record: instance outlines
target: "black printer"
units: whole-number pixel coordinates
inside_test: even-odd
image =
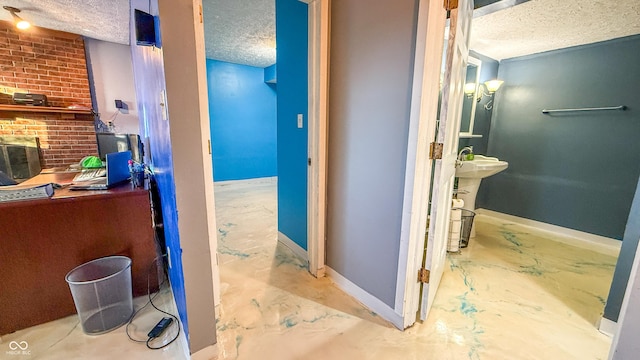
[[[17,93],[17,92],[13,94],[13,102],[18,105],[41,106],[48,106],[47,98],[45,94],[22,93]]]

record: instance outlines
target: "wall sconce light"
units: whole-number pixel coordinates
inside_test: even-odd
[[[490,80],[483,83],[478,86],[478,90],[476,95],[476,101],[479,102],[485,96],[492,98],[483,106],[487,110],[491,110],[493,107],[493,94],[500,88],[504,81],[493,79],[495,80]],[[466,83],[464,87],[464,93],[468,98],[472,98],[476,92],[476,83]]]
[[[469,98],[472,98],[476,90],[476,83],[466,83],[464,87],[464,91],[465,95]]]
[[[3,6],[3,10],[4,9],[10,12],[14,20],[15,25],[18,29],[23,30],[28,29],[31,25],[28,21],[24,20],[19,16],[16,14],[22,11],[21,10],[17,8],[9,6]]]

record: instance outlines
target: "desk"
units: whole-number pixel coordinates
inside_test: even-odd
[[[132,258],[132,283],[134,296],[146,295],[147,291],[147,273],[150,265],[158,253],[154,240],[148,191],[143,189],[131,189],[129,183],[113,189],[101,191],[72,191],[64,188],[55,190],[53,198],[4,203],[0,204],[0,335],[70,315],[76,312],[70,291],[64,277],[71,269],[88,261],[105,256],[122,255]],[[62,172],[39,175],[23,183],[34,185],[49,182],[69,183],[75,174]],[[157,288],[157,275],[154,271],[151,278],[152,292]]]

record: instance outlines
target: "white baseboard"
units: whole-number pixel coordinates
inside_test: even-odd
[[[305,250],[292,240],[284,234],[280,232],[278,232],[278,241],[280,242],[291,250],[299,257],[303,260],[308,263],[308,255],[306,250]]]
[[[612,338],[614,337],[617,331],[618,325],[617,327],[617,322],[615,322],[606,318],[602,317],[599,324],[598,329],[600,332]]]
[[[559,226],[511,215],[484,209],[475,209],[476,214],[484,217],[489,221],[504,221],[512,223],[537,230],[541,232],[562,236],[558,240],[570,245],[590,249],[607,255],[618,256],[622,242],[618,240],[584,232]]]
[[[399,329],[404,331],[404,324],[402,316],[394,311],[395,310],[353,283],[334,270],[327,266],[325,266],[327,276],[343,291],[357,300],[372,311],[391,323]]]
[[[217,185],[222,186],[238,184],[251,185],[264,184],[268,184],[277,183],[277,176],[272,176],[274,177],[270,177],[252,178],[248,179],[232,180],[214,181],[214,184]]]

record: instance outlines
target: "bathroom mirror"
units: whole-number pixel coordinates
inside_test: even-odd
[[[477,103],[476,96],[478,94],[480,83],[481,61],[469,55],[468,60],[465,85],[471,84],[475,84],[473,94],[469,95],[465,94],[463,103],[461,123],[459,136],[462,138],[479,137],[482,135],[474,135],[473,130],[476,108]]]

